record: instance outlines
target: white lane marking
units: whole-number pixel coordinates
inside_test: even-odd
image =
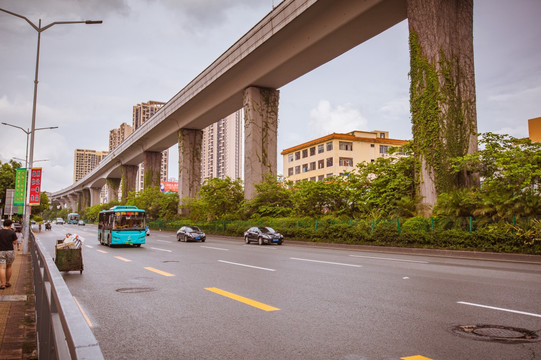
[[[355,255],[350,255],[348,256],[359,258],[364,258],[382,260],[396,261],[403,262],[407,262],[418,263],[427,264],[430,262],[424,261],[409,260],[403,259],[392,258],[380,257],[367,256]]]
[[[244,264],[232,262],[221,260],[217,260],[220,262],[234,265],[246,267],[258,269],[268,271],[277,271],[274,269],[272,269],[260,267]]]
[[[172,250],[163,249],[159,248],[151,247],[151,249],[165,252],[172,252]]]
[[[85,320],[90,328],[93,328],[93,325],[89,318],[78,301],[75,297],[74,295],[73,298],[74,299],[82,314]]]
[[[223,248],[214,247],[206,246],[200,246],[203,248],[213,249],[218,250],[229,251],[229,249]]]
[[[456,303],[461,304],[473,306],[490,309],[495,310],[504,311],[513,313],[537,317],[541,318],[541,314],[538,314],[526,312],[515,310],[502,308],[485,305],[472,303],[460,301]]]
[[[289,259],[295,260],[311,262],[327,264],[337,265],[355,267],[362,267],[362,265],[349,264],[345,263],[341,263],[333,262],[323,261],[308,259],[298,258],[292,257]]]
[[[169,243],[170,241],[163,240],[157,239],[156,240],[156,241],[165,243]]]
[[[407,277],[403,277],[404,281],[405,280],[411,279],[410,278],[406,276]]]
[[[94,246],[86,245],[85,246],[85,247],[90,248],[92,249],[93,247]]]

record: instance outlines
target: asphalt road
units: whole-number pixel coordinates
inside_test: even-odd
[[[534,331],[541,336],[541,264],[521,263],[365,252],[348,249],[332,249],[294,246],[285,241],[283,246],[247,244],[240,238],[208,236],[207,242],[177,243],[174,232],[153,232],[141,248],[121,247],[112,249],[98,244],[95,226],[63,225],[38,234],[53,255],[55,239],[61,239],[66,232],[77,232],[85,239],[83,253],[84,271],[64,273],[64,279],[92,328],[106,359],[334,359],[357,360],[404,359],[408,360],[525,359],[541,359],[541,342],[508,343],[523,335],[516,328]],[[463,327],[464,336],[454,333],[457,326],[478,325],[477,329]]]

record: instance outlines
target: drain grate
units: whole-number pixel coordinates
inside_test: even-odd
[[[130,288],[122,288],[116,289],[116,292],[123,293],[138,293],[151,292],[156,290],[155,288],[145,287],[134,287]]]
[[[455,334],[467,338],[475,340],[495,342],[506,343],[517,343],[536,342],[540,340],[538,335],[533,331],[525,329],[498,325],[460,325],[452,328],[451,331]]]

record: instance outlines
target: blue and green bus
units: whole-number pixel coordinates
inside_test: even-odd
[[[77,225],[80,219],[80,217],[78,213],[69,213],[67,217],[67,223],[69,224],[73,224]]]
[[[107,210],[100,211],[98,221],[98,239],[100,244],[109,246],[116,245],[132,245],[138,247],[145,243],[146,234],[145,227],[145,210],[140,209],[135,206],[115,206]]]

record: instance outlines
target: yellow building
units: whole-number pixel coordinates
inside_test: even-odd
[[[531,141],[536,142],[541,142],[541,117],[530,119],[529,118],[528,123],[529,137]]]
[[[301,180],[320,181],[327,177],[338,175],[354,170],[356,164],[363,162],[373,162],[377,158],[386,155],[390,147],[401,147],[409,142],[395,139],[389,139],[388,131],[353,131],[349,133],[334,133],[281,151],[283,158],[283,174],[286,179],[296,182]]]

